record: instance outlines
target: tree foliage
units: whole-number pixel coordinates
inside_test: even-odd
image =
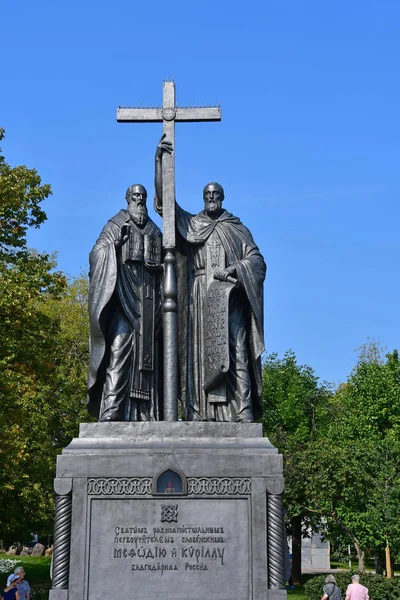
[[[286,485],[285,496],[285,506],[290,518],[304,514],[305,497],[306,493],[304,476],[301,459],[305,446],[315,439],[317,431],[317,409],[326,399],[330,392],[328,387],[320,384],[312,368],[307,365],[299,365],[294,352],[288,351],[281,360],[276,354],[270,354],[263,363],[263,420],[264,432],[284,456],[284,473]]]
[[[354,543],[359,557],[359,568],[363,570],[365,552],[382,558],[387,543],[393,558],[400,554],[400,523],[398,519],[398,509],[400,498],[400,362],[397,350],[385,355],[376,343],[368,343],[361,348],[358,361],[346,383],[339,385],[333,394],[329,386],[319,384],[311,368],[298,365],[294,353],[288,352],[282,360],[271,354],[265,362],[263,373],[264,395],[264,431],[284,456],[285,495],[284,500],[289,521],[293,525],[295,519],[300,518],[303,524],[318,528],[327,538],[336,543]]]
[[[281,360],[276,354],[270,354],[263,363],[263,420],[264,432],[283,455],[285,486],[284,502],[287,517],[288,531],[292,536],[292,575],[295,582],[299,581],[301,574],[301,540],[305,529],[319,527],[320,516],[307,510],[308,498],[307,479],[306,475],[307,467],[303,460],[303,454],[308,445],[312,445],[317,436],[319,407],[325,403],[331,392],[328,386],[320,383],[312,368],[306,365],[299,365],[294,352],[288,351]]]
[[[313,445],[308,448],[303,458],[309,465],[307,486],[309,490],[309,509],[326,517],[329,535],[339,538],[345,536],[347,544],[350,540],[355,544],[360,562],[359,567],[363,569],[365,551],[382,556],[387,542],[396,556],[400,551],[400,526],[397,515],[400,495],[400,365],[397,350],[385,356],[377,344],[368,344],[362,348],[358,362],[346,383],[340,386],[324,408],[318,437]]]
[[[41,202],[51,194],[51,186],[47,184],[42,185],[40,177],[35,169],[30,169],[26,166],[11,167],[6,161],[0,149],[0,252],[2,259],[13,260],[15,257],[26,253],[26,233],[28,227],[39,227],[47,219],[46,214],[41,206]],[[4,128],[0,128],[0,141],[4,138],[5,134]]]
[[[47,217],[40,204],[52,192],[49,185],[43,185],[37,172],[24,166],[11,167],[0,152],[0,335],[2,342],[0,347],[0,504],[2,508],[0,518],[0,539],[7,543],[29,540],[29,532],[34,531],[43,534],[52,532],[53,504],[52,480],[54,476],[56,453],[76,434],[85,395],[84,372],[87,359],[88,333],[87,319],[84,309],[87,285],[85,278],[68,283],[66,277],[56,269],[55,257],[45,253],[37,253],[27,247],[26,233],[29,226],[39,227]],[[4,138],[4,130],[0,130],[0,138]]]

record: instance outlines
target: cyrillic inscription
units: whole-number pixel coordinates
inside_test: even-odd
[[[224,531],[224,526],[155,526],[152,530],[152,535],[147,535],[148,527],[137,525],[132,526],[124,525],[115,525],[114,534],[113,559],[133,559],[137,562],[132,565],[132,571],[145,571],[156,572],[162,575],[165,571],[182,569],[187,570],[208,570],[210,565],[206,563],[215,561],[224,567],[225,549],[225,539],[223,535]],[[158,563],[149,568],[150,564],[135,564],[142,560],[177,559],[192,560],[192,562],[179,563]],[[121,533],[130,534],[121,537]]]
[[[230,486],[226,481],[227,489],[234,494],[224,498],[176,498],[173,503],[166,503],[164,498],[112,498],[105,496],[92,498],[90,540],[91,547],[97,551],[90,554],[88,600],[96,600],[101,591],[100,581],[106,581],[111,585],[124,586],[132,590],[132,600],[143,600],[143,590],[146,590],[146,600],[160,600],[160,589],[168,590],[168,598],[175,600],[201,600],[194,590],[204,590],[215,591],[209,597],[216,600],[221,581],[225,581],[223,599],[242,600],[248,597],[248,576],[250,560],[249,511],[248,499],[244,496],[238,497],[238,481],[232,480]],[[162,509],[167,505],[177,507],[179,522],[162,522]],[[198,481],[200,490],[207,480],[213,489],[215,481],[206,479]],[[248,491],[248,480],[242,489]]]

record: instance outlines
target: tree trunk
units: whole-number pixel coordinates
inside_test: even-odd
[[[375,555],[375,570],[376,574],[383,575],[385,567],[385,557],[384,553],[380,552],[379,553]]]
[[[365,569],[365,553],[361,548],[357,540],[354,540],[354,545],[357,553],[358,561],[358,572],[363,573]]]
[[[389,546],[387,543],[385,551],[386,563],[386,577],[391,578],[393,577],[392,560]]]
[[[301,517],[297,516],[292,518],[291,522],[292,536],[292,580],[294,584],[301,584],[301,557],[302,535],[302,526]]]

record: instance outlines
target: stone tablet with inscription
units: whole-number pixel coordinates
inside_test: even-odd
[[[229,370],[230,359],[229,356],[229,299],[231,291],[235,288],[235,284],[228,282],[214,281],[209,286],[207,292],[205,327],[205,343],[206,347],[205,372],[205,382],[204,389],[208,392],[217,386],[226,376]],[[226,402],[226,394],[224,393],[219,401]]]
[[[165,589],[175,600],[188,600],[207,581],[208,599],[233,598],[248,599],[249,549],[249,523],[248,502],[243,498],[225,500],[208,498],[198,501],[194,508],[192,499],[182,499],[171,502],[166,499],[111,499],[104,496],[92,496],[90,504],[90,522],[89,535],[96,549],[89,560],[88,600],[95,600],[103,594],[105,577],[112,587],[123,582],[127,588],[134,586],[146,591],[146,598],[153,600],[160,599],[160,589]]]

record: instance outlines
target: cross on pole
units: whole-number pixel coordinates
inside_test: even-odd
[[[117,122],[162,122],[167,141],[172,142],[174,151],[170,154],[164,152],[162,159],[163,219],[163,246],[165,250],[165,266],[163,287],[164,293],[164,421],[174,421],[178,420],[177,403],[177,290],[175,272],[175,253],[176,241],[175,218],[175,122],[216,121],[221,121],[221,112],[220,107],[190,107],[180,108],[176,106],[175,85],[173,81],[163,81],[163,103],[161,108],[117,108]]]
[[[163,131],[166,135],[166,139],[172,143],[175,150],[175,122],[216,121],[221,121],[221,112],[220,107],[190,107],[180,108],[176,106],[175,91],[175,83],[171,81],[164,81],[163,88],[163,104],[161,108],[117,108],[117,122],[163,122]],[[174,152],[170,154],[164,152],[163,157],[163,242],[164,248],[175,248],[175,161]]]

